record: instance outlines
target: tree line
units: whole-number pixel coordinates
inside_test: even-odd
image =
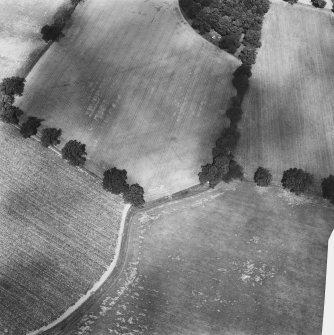
[[[213,188],[222,181],[229,182],[235,179],[243,180],[243,169],[237,162],[234,157],[234,153],[237,147],[240,137],[240,132],[238,129],[238,124],[241,120],[243,112],[241,107],[243,99],[249,87],[249,79],[252,75],[251,66],[247,64],[243,64],[234,71],[233,75],[232,84],[236,88],[237,95],[231,98],[229,105],[225,113],[226,117],[230,120],[230,125],[222,130],[220,137],[216,140],[215,145],[212,149],[212,163],[201,166],[201,170],[198,175],[200,183],[203,184],[207,183]]]
[[[144,195],[144,189],[138,184],[129,185],[127,182],[127,171],[118,169],[114,167],[105,171],[103,177],[102,185],[105,190],[114,194],[122,194],[125,202],[137,207],[141,207],[145,204]],[[14,106],[15,96],[22,96],[25,84],[25,79],[17,76],[7,78],[4,78],[0,85],[0,90],[2,95],[0,117],[3,122],[11,124],[18,125],[20,117],[25,113],[18,107]],[[86,145],[76,140],[69,140],[61,150],[62,158],[68,161],[70,165],[77,166],[84,166],[87,154],[86,149]],[[28,116],[26,121],[21,124],[20,132],[25,139],[37,134],[38,129],[44,120],[32,116]],[[46,128],[42,130],[40,140],[43,147],[55,146],[60,143],[61,129],[51,128]]]

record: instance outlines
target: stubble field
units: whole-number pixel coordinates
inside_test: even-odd
[[[68,4],[70,0],[23,0],[19,1],[7,0],[0,0],[0,5],[1,9],[0,14],[0,80],[5,77],[16,75],[24,76],[31,63],[33,63],[38,56],[42,51],[46,44],[41,38],[40,31],[45,24],[50,24],[53,16],[61,6]]]
[[[86,167],[99,174],[111,166],[127,169],[130,182],[137,182],[145,188],[147,200],[181,190],[198,182],[197,174],[202,164],[210,160],[212,146],[224,124],[224,111],[228,100],[234,93],[231,83],[231,74],[240,61],[212,45],[192,30],[179,11],[177,0],[142,0],[138,1],[122,0],[89,0],[78,6],[73,16],[73,24],[59,43],[55,43],[42,58],[28,77],[25,93],[19,104],[26,113],[44,118],[46,124],[62,128],[64,139],[76,139],[86,143],[89,161]]]
[[[243,104],[244,116],[241,125],[241,137],[238,150],[238,159],[244,167],[248,178],[252,178],[254,172],[259,165],[270,168],[276,181],[280,180],[284,170],[293,167],[302,168],[314,174],[318,179],[334,172],[334,97],[332,93],[334,89],[334,18],[332,13],[324,12],[310,7],[280,3],[271,3],[271,7],[265,18],[262,33],[262,46],[259,50],[256,63],[253,69],[253,75],[250,82],[250,89]]]
[[[224,184],[216,188],[183,200],[174,201],[140,213],[133,218],[123,274],[114,285],[104,287],[103,295],[86,312],[81,321],[69,322],[49,332],[49,335],[62,334],[75,335],[118,334],[215,335],[275,335],[321,335],[326,270],[327,242],[334,223],[334,209],[326,202],[318,199],[292,196],[275,187],[260,189],[249,183],[237,183],[228,185]]]
[[[101,182],[69,165],[49,149],[44,149],[36,141],[23,139],[16,128],[0,123],[0,145],[1,149],[0,162],[1,169],[0,180],[0,256],[0,334],[24,334],[28,330],[34,330],[54,320],[91,288],[104,272],[113,259],[117,240],[123,206],[121,198],[102,191]]]

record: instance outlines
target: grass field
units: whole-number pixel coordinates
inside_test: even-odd
[[[91,288],[113,260],[123,204],[120,198],[102,191],[101,182],[88,175],[70,166],[53,152],[44,148],[34,140],[24,140],[15,128],[0,123],[0,164],[1,168],[0,179],[0,292],[0,333],[7,329],[10,334],[25,334],[25,330],[32,330],[38,328],[43,324],[54,320]]]
[[[137,214],[134,218],[129,240],[129,250],[123,275],[114,286],[104,288],[103,295],[86,313],[79,323],[68,324],[62,330],[56,329],[47,334],[95,335],[106,334],[212,335],[320,335],[321,331],[326,270],[327,242],[334,223],[334,208],[320,199],[292,196],[275,187],[260,189],[249,183],[237,183],[230,185],[221,185],[216,189],[182,200],[175,201]]]
[[[291,167],[304,168],[318,177],[322,177],[334,172],[334,112],[334,97],[332,93],[334,89],[334,69],[333,65],[334,53],[334,18],[332,14],[309,7],[277,3],[272,3],[271,8],[266,15],[262,32],[262,46],[259,50],[256,63],[253,69],[253,75],[250,82],[250,90],[243,105],[244,115],[241,125],[241,141],[239,142],[238,159],[244,167],[248,177],[252,178],[254,172],[259,165],[270,168],[274,173],[275,180],[280,180],[284,170]]]
[[[40,31],[43,25],[51,22],[53,16],[62,5],[69,3],[69,0],[23,0],[19,1],[7,0],[0,0],[0,5],[1,9],[0,14],[0,79],[18,74],[24,76],[30,63],[33,62],[46,44],[41,38]]]
[[[138,1],[122,0],[89,0],[75,10],[72,27],[65,33],[66,37],[51,47],[28,76],[26,90],[19,104],[26,113],[44,118],[46,124],[62,128],[64,139],[78,139],[87,145],[89,162],[87,166],[100,175],[103,170],[114,165],[127,170],[131,182],[137,182],[144,186],[148,200],[189,187],[198,182],[197,174],[201,164],[210,160],[212,146],[224,124],[224,111],[228,100],[234,93],[231,83],[231,74],[240,61],[212,45],[196,33],[183,18],[179,10],[177,0],[142,0]]]

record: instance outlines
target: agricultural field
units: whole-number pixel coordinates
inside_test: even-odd
[[[334,89],[334,69],[333,65],[334,53],[334,17],[332,13],[315,9],[308,6],[292,5],[276,2],[271,4],[271,8],[265,17],[262,33],[262,46],[259,50],[256,62],[250,82],[250,89],[243,104],[244,116],[241,125],[241,138],[238,149],[237,158],[245,169],[247,177],[251,179],[256,168],[260,165],[272,169],[276,182],[280,180],[284,170],[293,167],[302,168],[312,173],[319,179],[334,172],[334,97],[332,93]]]
[[[143,186],[148,200],[172,193],[191,186],[197,183],[200,166],[211,159],[211,148],[226,122],[224,114],[228,99],[235,94],[231,81],[231,74],[240,63],[236,58],[220,50],[193,31],[180,12],[177,0],[142,0],[138,1],[122,0],[89,0],[78,6],[73,16],[73,23],[59,43],[54,43],[29,74],[24,95],[17,103],[27,114],[44,118],[46,125],[61,127],[64,140],[77,139],[87,145],[88,159],[87,167],[99,175],[106,169],[113,166],[127,170],[130,183],[137,182]]]
[[[31,65],[35,61],[46,46],[45,42],[40,38],[40,31],[43,26],[51,22],[53,16],[59,8],[69,3],[69,0],[26,0],[22,1],[4,0],[0,0],[0,5],[1,9],[0,14],[0,79],[10,76],[17,75],[24,76]]]
[[[27,330],[34,330],[57,318],[93,286],[113,260],[123,208],[123,203],[120,197],[104,192],[100,181],[69,165],[49,149],[45,149],[33,139],[23,139],[18,130],[0,122],[0,164],[1,168],[0,179],[0,256],[0,334],[25,334]]]
[[[127,251],[121,276],[105,287],[99,299],[92,305],[75,316],[46,334],[92,335],[103,334],[134,334],[241,335],[321,335],[326,269],[327,243],[334,221],[334,209],[329,203],[317,198],[294,196],[276,187],[261,189],[250,183],[220,184],[216,189],[179,200],[175,200],[134,215],[128,236]]]

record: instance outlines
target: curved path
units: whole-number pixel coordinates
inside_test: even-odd
[[[61,316],[51,323],[45,326],[44,326],[37,330],[29,332],[27,335],[36,335],[40,333],[44,332],[56,326],[65,320],[81,306],[102,286],[114,270],[118,262],[119,257],[121,250],[122,243],[125,227],[125,223],[129,209],[130,209],[130,205],[125,205],[122,214],[120,226],[118,236],[114,259],[107,269],[105,273],[101,277],[86,294],[81,297],[77,302],[61,315]]]
[[[87,311],[94,309],[99,309],[102,300],[105,298],[106,292],[116,292],[119,284],[119,280],[126,272],[127,267],[134,262],[133,256],[138,250],[140,243],[138,227],[133,225],[133,217],[152,209],[157,209],[167,203],[177,202],[184,198],[192,198],[208,190],[207,186],[197,185],[193,187],[174,194],[170,196],[156,200],[146,204],[144,209],[137,209],[133,207],[126,211],[126,217],[121,228],[122,232],[121,237],[117,246],[117,256],[113,262],[112,269],[109,275],[92,295],[87,295],[83,302],[74,309],[70,313],[66,312],[66,319],[63,315],[57,320],[51,324],[37,331],[35,331],[27,334],[32,335],[41,333],[46,334],[67,334],[77,330],[77,326],[81,319],[86,315]]]

